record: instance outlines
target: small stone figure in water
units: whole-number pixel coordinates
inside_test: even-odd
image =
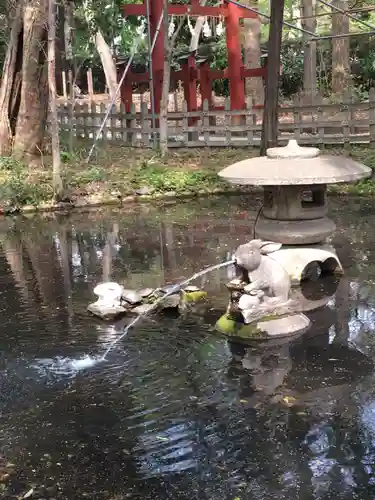
[[[98,285],[94,288],[93,292],[98,298],[97,303],[104,306],[111,307],[117,307],[121,305],[121,300],[123,292],[123,287],[115,282],[106,282]]]

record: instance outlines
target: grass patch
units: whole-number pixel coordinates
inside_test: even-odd
[[[91,144],[79,141],[73,154],[63,150],[61,154],[62,164],[62,175],[68,198],[74,201],[80,198],[100,195],[104,197],[116,195],[122,197],[135,194],[138,190],[146,188],[147,193],[168,193],[173,194],[202,193],[230,189],[230,185],[220,179],[217,174],[223,168],[237,161],[258,155],[257,148],[246,148],[186,149],[172,150],[166,160],[162,160],[154,151],[123,147],[117,144],[99,145],[89,164],[85,161]],[[11,158],[0,158],[0,204],[4,207],[19,207],[23,205],[39,205],[52,199],[52,177],[51,158],[43,157],[43,165],[28,168]],[[339,147],[322,147],[322,153],[348,156],[375,169],[375,149],[368,147],[353,146],[349,148]],[[375,181],[367,180],[351,185],[330,186],[330,191],[335,193],[374,196],[375,192]]]
[[[101,190],[106,194],[117,192],[123,196],[134,194],[138,189],[147,188],[150,192],[159,193],[173,192],[177,195],[187,192],[195,193],[228,188],[228,184],[222,181],[217,175],[218,171],[233,162],[257,154],[251,150],[235,150],[231,149],[219,150],[184,150],[172,151],[166,160],[162,160],[154,151],[110,145],[104,150],[100,148],[88,166],[84,159],[88,151],[82,148],[79,154],[64,163],[64,178],[66,185],[75,191],[79,188],[82,194],[89,194]]]
[[[36,176],[32,173],[23,164],[12,158],[0,157],[0,204],[7,210],[16,210],[25,205],[37,205],[52,198],[53,192],[51,183],[49,178],[41,173]]]

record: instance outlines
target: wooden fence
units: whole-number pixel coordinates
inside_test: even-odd
[[[355,102],[346,96],[341,103],[332,104],[316,97],[313,104],[305,104],[301,98],[288,105],[281,106],[279,112],[279,140],[282,145],[290,139],[296,139],[301,144],[357,144],[375,142],[375,93],[371,92],[369,102]],[[203,103],[203,110],[188,112],[185,102],[181,111],[168,113],[168,147],[199,147],[203,146],[216,147],[256,146],[260,144],[262,124],[262,111],[249,105],[243,111],[230,111],[230,102],[226,99],[223,110],[209,110],[207,101]],[[153,134],[159,131],[152,128],[152,117],[145,103],[139,112],[126,113],[122,106],[114,106],[100,137],[104,141],[120,141],[125,145],[140,147],[151,147]],[[71,133],[76,137],[91,139],[97,134],[106,112],[106,104],[81,104],[77,102],[71,110],[67,104],[59,106],[60,132]]]

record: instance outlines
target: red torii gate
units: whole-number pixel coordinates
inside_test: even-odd
[[[191,55],[180,71],[171,72],[171,81],[183,81],[184,95],[189,111],[197,111],[197,83],[200,83],[202,101],[207,100],[210,104],[210,109],[213,109],[212,96],[212,81],[216,79],[227,78],[229,82],[231,110],[240,110],[245,108],[245,77],[265,77],[266,67],[245,69],[243,65],[240,37],[240,19],[251,18],[258,18],[256,13],[234,4],[227,0],[223,0],[223,4],[219,6],[201,6],[198,0],[190,0],[190,4],[170,4],[168,8],[168,15],[180,16],[187,15],[194,17],[202,16],[219,17],[225,19],[227,49],[228,55],[228,67],[224,70],[212,70],[207,63],[201,64],[198,70],[196,63],[195,56]],[[152,76],[155,105],[155,113],[159,114],[162,90],[164,55],[164,30],[169,28],[162,24],[158,33],[152,56],[152,64],[153,72]],[[132,85],[151,81],[148,72],[136,74],[129,71],[121,89],[121,98],[127,111],[130,111],[132,103]],[[163,0],[150,0],[150,9],[148,22],[150,23],[151,39],[154,39],[158,23],[163,12]],[[147,11],[145,2],[149,0],[143,0],[143,4],[128,4],[122,6],[124,15],[146,16]]]

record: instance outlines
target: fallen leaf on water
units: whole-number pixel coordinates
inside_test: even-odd
[[[32,487],[22,498],[25,499],[31,497],[32,493],[33,495],[34,490]]]
[[[157,439],[163,441],[169,441],[168,438],[161,436],[157,436]]]
[[[241,398],[240,403],[246,403],[249,402],[245,399],[242,399]],[[236,500],[238,499],[233,499]]]
[[[286,404],[291,406],[296,402],[296,398],[290,396],[287,396],[283,397],[283,400]]]

